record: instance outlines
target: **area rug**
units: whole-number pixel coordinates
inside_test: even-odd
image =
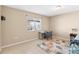
[[[56,54],[69,54],[69,48],[68,47],[64,47],[59,44],[57,44],[53,42],[52,48],[50,48],[50,51],[47,46],[47,45],[44,44],[44,42],[39,42],[37,45],[38,47],[45,51],[45,52],[51,54],[49,53]]]

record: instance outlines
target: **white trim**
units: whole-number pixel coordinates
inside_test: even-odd
[[[2,46],[1,48],[5,48],[9,47],[20,44],[29,42],[37,39],[37,38],[34,39],[26,40],[14,43],[7,45]]]
[[[60,36],[55,36],[55,38],[67,41],[69,41],[69,38],[65,38]]]

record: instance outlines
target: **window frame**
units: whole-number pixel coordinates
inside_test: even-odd
[[[28,16],[27,21],[28,22],[27,27],[28,25],[27,30],[30,31],[41,31],[42,29],[42,18],[40,17],[36,17]],[[30,21],[40,22],[40,29],[38,30],[36,29],[32,30],[28,29],[31,27],[29,27],[30,25]]]

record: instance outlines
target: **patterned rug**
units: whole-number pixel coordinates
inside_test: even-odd
[[[39,42],[37,45],[38,47],[45,51],[45,52],[51,54],[49,53],[56,54],[69,54],[69,48],[68,47],[64,47],[59,44],[57,44],[53,42],[54,43],[50,49],[48,49],[47,45],[43,42]]]

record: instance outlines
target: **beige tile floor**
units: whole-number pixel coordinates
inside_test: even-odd
[[[46,52],[37,46],[37,43],[41,40],[36,40],[26,43],[21,44],[14,46],[6,48],[5,47],[2,51],[2,54],[46,54]]]

